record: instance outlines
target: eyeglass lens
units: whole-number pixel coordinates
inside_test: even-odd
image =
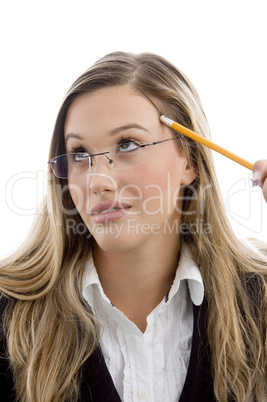
[[[113,168],[118,169],[124,169],[136,166],[146,162],[147,155],[149,152],[149,147],[143,147],[137,146],[131,150],[118,150],[118,146],[114,146],[102,153],[91,156],[87,154],[67,154],[59,156],[54,158],[50,161],[54,174],[59,178],[68,178],[70,175],[74,177],[82,175],[91,170],[92,166],[96,163],[96,158],[103,157],[105,158],[106,162],[110,164]]]

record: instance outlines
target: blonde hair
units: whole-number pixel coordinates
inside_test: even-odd
[[[0,263],[0,290],[10,298],[5,317],[5,328],[10,359],[16,385],[17,396],[22,402],[77,400],[79,392],[79,374],[82,364],[94,351],[99,341],[98,323],[81,295],[82,278],[84,265],[94,241],[86,227],[79,234],[68,230],[67,219],[74,219],[77,225],[84,225],[70,197],[66,180],[58,179],[50,173],[48,194],[43,207],[43,215],[37,216],[30,234],[24,243],[15,254]],[[213,370],[215,395],[219,401],[226,402],[230,397],[238,401],[262,401],[267,399],[266,306],[266,258],[250,250],[237,240],[230,226],[222,200],[210,151],[205,147],[175,132],[179,139],[180,147],[195,170],[197,176],[193,184],[185,188],[182,218],[182,226],[188,228],[181,236],[181,242],[189,247],[200,269],[203,278],[208,309],[207,320],[207,331]],[[154,54],[144,54],[136,55],[118,52],[107,55],[98,61],[75,81],[66,96],[60,109],[56,122],[50,150],[50,158],[65,153],[64,136],[64,122],[69,106],[76,97],[108,86],[127,85],[151,101],[160,112],[205,136],[209,136],[209,127],[198,96],[192,84],[181,72],[164,59]],[[199,222],[210,225],[211,230],[189,230]]]

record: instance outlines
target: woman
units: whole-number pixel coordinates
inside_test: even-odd
[[[34,401],[195,401],[263,401],[267,398],[266,385],[266,257],[253,246],[239,242],[229,224],[220,194],[210,150],[163,125],[158,118],[163,114],[205,136],[209,136],[208,125],[196,91],[184,75],[163,58],[150,54],[133,55],[117,52],[100,59],[72,85],[58,114],[51,144],[49,186],[47,198],[44,202],[42,215],[37,217],[30,235],[18,251],[0,264],[3,319],[1,373],[1,390],[7,400]],[[254,165],[256,179],[267,197],[266,185],[267,161],[259,161]]]

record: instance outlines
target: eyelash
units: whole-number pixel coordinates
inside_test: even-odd
[[[140,141],[134,139],[129,137],[124,137],[122,134],[121,138],[120,136],[116,142],[116,144],[117,146],[125,143],[133,143],[140,144]]]
[[[141,142],[132,138],[128,137],[124,137],[123,135],[117,139],[115,145],[117,146],[121,145],[125,143],[132,143],[141,144]],[[71,148],[69,152],[70,154],[81,153],[86,153],[86,152],[90,153],[81,145],[76,145]]]
[[[69,153],[72,154],[79,153],[83,153],[87,152],[85,148],[83,146],[79,145],[75,146],[74,146],[71,148]]]

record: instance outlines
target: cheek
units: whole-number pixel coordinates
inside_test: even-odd
[[[129,186],[132,195],[135,189],[139,197],[139,203],[143,204],[139,206],[143,211],[149,215],[152,215],[158,213],[170,213],[177,204],[177,198],[179,193],[181,182],[181,176],[179,173],[179,169],[167,165],[158,165],[152,167],[143,165],[139,167],[134,174],[129,175],[127,181],[133,185]]]
[[[76,208],[79,212],[83,211],[85,209],[86,201],[86,185],[82,180],[78,180],[72,181],[70,176],[70,178],[68,184],[70,194],[74,204]]]

